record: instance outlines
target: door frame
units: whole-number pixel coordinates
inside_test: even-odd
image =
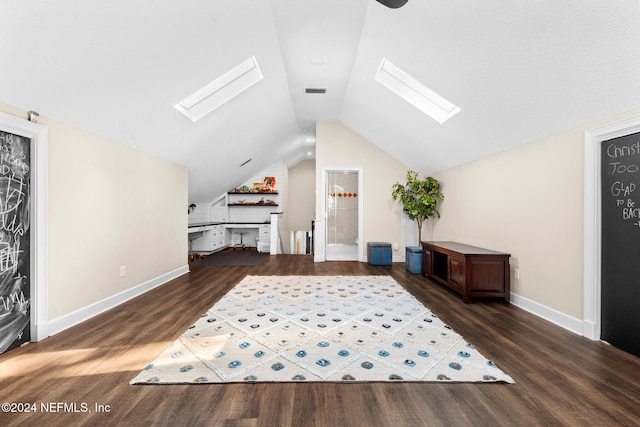
[[[327,213],[326,198],[327,176],[329,172],[358,172],[358,228],[357,261],[363,262],[364,259],[363,252],[364,245],[363,244],[364,239],[363,232],[363,209],[363,167],[323,167],[322,169],[320,205],[321,206],[322,222],[321,227],[316,228],[316,245],[321,244],[321,247],[316,256],[315,261],[326,262],[326,233]]]
[[[601,223],[602,196],[601,191],[601,143],[611,139],[635,133],[640,132],[640,116],[636,116],[591,129],[585,130],[584,143],[584,243],[583,262],[583,336],[593,340],[600,340],[601,332],[601,240],[602,236]]]
[[[15,116],[0,112],[0,130],[31,138],[31,197],[30,204],[31,220],[30,251],[31,273],[30,288],[31,296],[30,319],[31,341],[40,341],[48,336],[47,324],[48,320],[47,249],[47,179],[47,157],[48,131],[46,126],[28,121]]]

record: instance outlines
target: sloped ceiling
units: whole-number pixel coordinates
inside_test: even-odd
[[[640,106],[640,5],[637,0],[605,1],[471,1],[410,0],[400,9],[390,9],[373,0],[190,0],[186,1],[128,0],[0,0],[0,101],[88,131],[188,166],[190,201],[209,201],[281,159],[290,165],[314,156],[316,120],[339,120],[415,170],[428,174]],[[180,114],[173,105],[253,55],[265,78],[226,104],[195,123]],[[442,125],[436,122],[377,83],[373,77],[384,57],[460,107],[462,111]],[[304,88],[327,88],[326,94],[306,94]]]

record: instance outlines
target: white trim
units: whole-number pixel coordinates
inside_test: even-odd
[[[408,238],[407,237],[408,232],[407,223],[407,215],[403,212],[401,216],[401,221],[400,226],[402,231],[401,236],[400,248],[401,247],[406,247],[407,245]]]
[[[282,247],[282,243],[280,238],[279,223],[279,218],[281,218],[283,214],[281,213],[271,213],[270,216],[270,255],[275,255],[283,253]]]
[[[48,336],[54,335],[119,305],[129,300],[147,292],[189,272],[189,267],[186,265],[150,280],[94,303],[52,320],[48,322]]]
[[[326,260],[325,252],[324,235],[324,223],[323,219],[315,218],[314,241],[314,262],[325,262]],[[325,202],[323,198],[322,205],[324,210]]]
[[[374,79],[400,97],[411,104],[430,117],[442,124],[461,110],[455,105],[386,59],[383,59],[375,75]]]
[[[601,331],[601,199],[601,158],[600,151],[602,142],[615,138],[638,132],[640,132],[640,115],[585,131],[584,176],[584,237],[583,260],[583,327],[582,334],[592,340],[599,340]]]
[[[511,304],[535,315],[579,335],[582,335],[583,327],[583,322],[579,319],[571,316],[531,300],[513,293],[510,293],[510,300]]]
[[[47,318],[48,297],[47,230],[47,157],[48,131],[46,127],[15,116],[0,112],[0,127],[4,131],[31,138],[31,161],[32,173],[31,204],[30,208],[32,213],[30,227],[32,227],[30,252],[31,252],[32,273],[31,282],[31,341],[38,341],[46,337],[43,328]]]
[[[358,248],[357,261],[366,262],[363,252],[364,244],[363,245],[364,237],[364,220],[363,216],[364,210],[363,197],[364,181],[362,167],[323,167],[322,170],[321,195],[321,213],[322,217],[320,227],[318,227],[320,221],[316,220],[316,227],[314,240],[316,241],[316,253],[314,256],[314,262],[326,262],[326,225],[327,215],[326,208],[327,176],[328,172],[358,172]],[[318,251],[318,245],[322,247]]]
[[[256,58],[253,56],[246,60],[178,103],[174,107],[194,122],[199,120],[260,81],[264,78],[262,73],[258,65]]]

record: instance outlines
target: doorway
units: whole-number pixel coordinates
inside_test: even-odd
[[[640,146],[640,132],[603,141],[601,145],[601,156],[602,160],[601,175],[601,294],[601,339],[617,347],[640,357],[640,314],[637,308],[637,303],[640,299],[640,265],[638,261],[640,250],[638,246],[640,235],[640,199],[635,191],[640,186],[638,150]]]
[[[341,169],[337,170],[326,170],[324,174],[325,188],[324,198],[325,210],[325,260],[330,261],[343,261],[352,260],[359,261],[362,248],[362,171],[358,169]]]
[[[3,154],[0,160],[0,188],[0,200],[2,225],[0,235],[1,264],[0,273],[0,323],[4,325],[0,332],[0,352],[14,348],[30,341],[38,341],[48,336],[44,325],[47,318],[46,253],[46,162],[47,130],[44,126],[0,112],[0,148]]]
[[[637,284],[637,242],[640,225],[634,207],[639,203],[634,192],[638,186],[637,175],[634,171],[638,169],[638,147],[640,143],[640,115],[629,119],[585,131],[584,278],[584,304],[583,335],[594,340],[603,340],[633,354],[640,355],[640,348],[638,344],[640,319],[632,302],[637,301],[640,290]]]

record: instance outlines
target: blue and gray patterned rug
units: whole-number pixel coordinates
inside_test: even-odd
[[[388,382],[411,381],[452,382],[499,382],[514,383],[513,379],[486,358],[389,276],[247,276],[230,291],[138,375],[132,380],[131,384],[219,383],[240,382]]]

